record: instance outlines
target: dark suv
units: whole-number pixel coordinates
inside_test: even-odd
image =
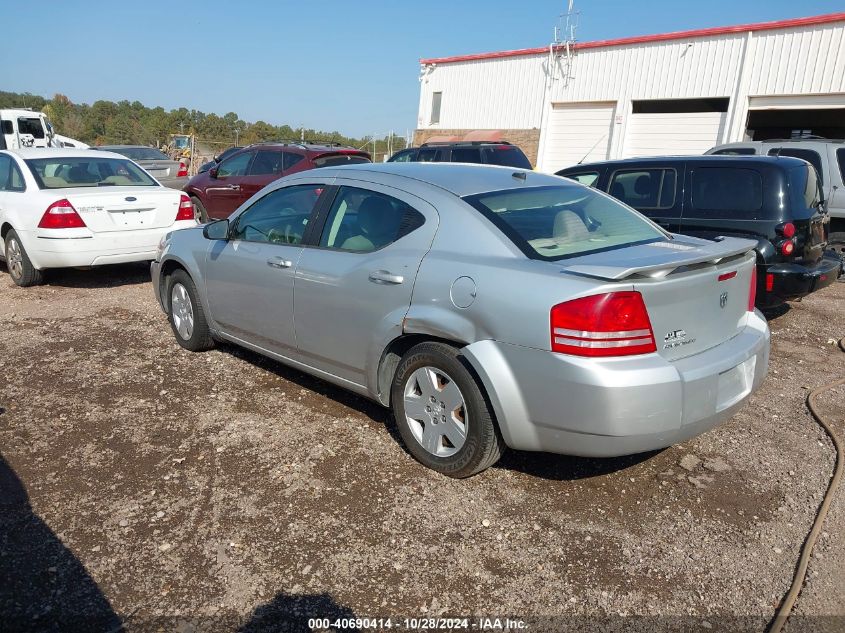
[[[528,169],[532,169],[530,162],[520,148],[507,142],[473,141],[458,141],[454,142],[439,142],[425,143],[419,147],[408,148],[394,153],[387,162],[451,162],[485,164]]]
[[[829,227],[829,217],[823,204],[816,171],[808,162],[796,158],[737,156],[681,156],[633,159],[578,165],[560,171],[556,174],[602,190],[639,211],[670,232],[712,239],[721,236],[747,237],[757,241],[758,280],[757,307],[766,308],[781,304],[787,300],[797,299],[834,282],[841,272],[842,263],[832,251],[826,251]]]
[[[183,188],[193,202],[197,219],[203,223],[211,219],[222,219],[227,217],[249,198],[274,180],[290,174],[314,168],[347,164],[371,162],[370,155],[363,151],[334,144],[272,142],[250,145],[232,154],[206,172],[197,174]]]

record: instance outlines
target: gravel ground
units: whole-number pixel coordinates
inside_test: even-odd
[[[773,344],[770,375],[763,387],[734,419],[699,438],[657,453],[605,461],[511,452],[494,468],[469,480],[451,481],[421,467],[404,452],[387,413],[374,404],[251,353],[227,346],[201,355],[179,349],[152,296],[147,269],[139,265],[54,273],[44,287],[16,289],[0,266],[0,588],[0,630],[40,630],[126,630],[309,631],[308,617],[388,618],[406,630],[404,618],[475,616],[523,618],[531,630],[764,630],[789,585],[800,548],[826,488],[834,460],[832,444],[808,414],[804,401],[809,390],[845,375],[845,357],[832,342],[845,334],[841,318],[845,284],[837,284],[771,317]],[[788,631],[845,631],[845,493],[837,495]],[[839,389],[822,400],[842,432],[845,390]],[[485,623],[470,619],[471,630]]]

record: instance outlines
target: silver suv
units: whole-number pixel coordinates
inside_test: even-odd
[[[755,242],[732,237],[713,241],[671,234],[608,195],[558,177],[513,168],[433,163],[388,163],[310,170],[279,179],[250,198],[228,219],[172,233],[163,242],[151,270],[155,294],[181,347],[199,352],[222,340],[244,346],[391,407],[406,448],[422,463],[449,476],[466,477],[494,464],[505,447],[591,456],[630,454],[666,446],[699,434],[733,415],[766,377],[770,330],[755,306]]]
[[[740,142],[720,145],[708,150],[705,154],[722,155],[774,155],[794,157],[806,160],[815,167],[819,175],[827,208],[831,217],[829,240],[829,247],[837,252],[841,258],[845,257],[845,140],[836,140],[805,138],[803,139],[783,139]]]

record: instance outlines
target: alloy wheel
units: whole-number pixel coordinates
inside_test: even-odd
[[[6,257],[9,273],[16,279],[20,279],[23,274],[23,256],[22,249],[16,238],[12,238],[8,243]]]

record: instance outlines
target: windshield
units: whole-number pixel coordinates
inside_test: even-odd
[[[167,161],[171,160],[167,156],[157,149],[145,147],[131,148],[122,148],[101,147],[100,149],[117,153],[135,161],[146,160]]]
[[[120,159],[91,157],[56,157],[37,159],[29,159],[25,161],[41,189],[51,189],[108,186],[158,186],[157,182],[138,166],[128,160]]]
[[[655,241],[667,240],[668,236],[638,213],[615,200],[592,189],[575,184],[567,186],[556,186],[515,189],[469,196],[464,199],[492,221],[529,257],[536,259],[553,260]]]

